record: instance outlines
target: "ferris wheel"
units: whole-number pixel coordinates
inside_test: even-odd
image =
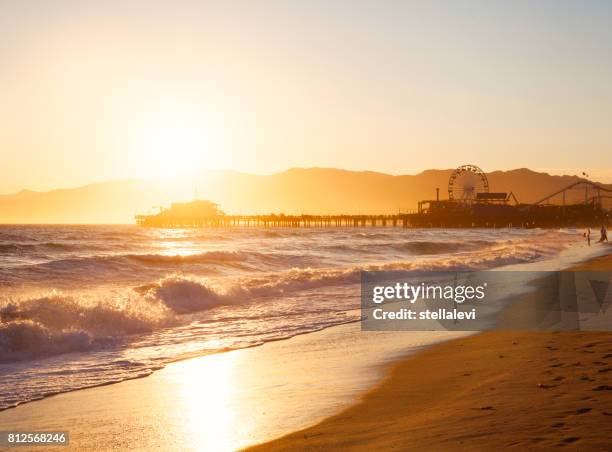
[[[449,179],[448,190],[449,200],[453,200],[469,202],[476,199],[478,193],[489,193],[489,186],[487,178],[484,172],[478,167],[474,165],[462,165],[453,171]]]

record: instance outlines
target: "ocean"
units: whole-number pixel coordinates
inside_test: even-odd
[[[195,356],[255,346],[359,320],[359,283],[361,270],[480,270],[527,263],[553,261],[569,249],[579,250],[584,259],[588,254],[580,230],[466,229],[459,230],[380,228],[328,229],[150,229],[133,226],[0,226],[0,410],[54,394],[146,376],[173,361]]]

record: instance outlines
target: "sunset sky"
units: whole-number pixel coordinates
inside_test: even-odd
[[[11,193],[26,188],[44,190],[110,179],[172,175],[194,176],[201,169],[227,168],[264,175],[293,167],[334,167],[408,174],[431,168],[448,168],[475,162],[487,171],[523,167],[571,175],[585,171],[603,182],[612,181],[612,26],[612,1],[497,2],[493,1],[230,1],[127,1],[5,0],[0,3],[0,193]]]

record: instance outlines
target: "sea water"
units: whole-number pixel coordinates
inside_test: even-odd
[[[145,376],[178,359],[259,345],[359,320],[359,283],[361,270],[481,270],[509,266],[513,268],[557,262],[564,253],[577,262],[597,251],[586,246],[579,230],[472,229],[459,230],[381,228],[321,229],[150,229],[133,226],[0,226],[0,410],[53,394]]]

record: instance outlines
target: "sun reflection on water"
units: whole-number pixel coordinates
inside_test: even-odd
[[[230,353],[223,353],[211,356],[204,360],[193,360],[183,363],[185,371],[177,375],[177,403],[184,408],[181,416],[184,439],[190,442],[193,450],[220,451],[230,451],[235,449],[235,425],[236,417],[235,406],[236,371],[236,354]]]

